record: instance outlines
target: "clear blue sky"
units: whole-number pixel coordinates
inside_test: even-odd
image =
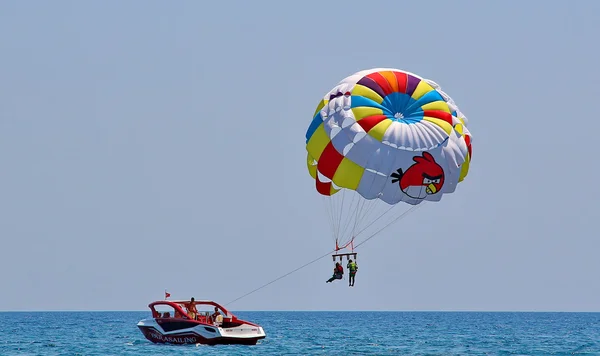
[[[453,195],[422,207],[358,249],[360,269],[354,289],[343,283],[325,284],[333,265],[328,257],[231,305],[232,310],[600,310],[598,222],[600,218],[597,147],[600,53],[598,47],[600,1],[524,2],[415,2],[393,1],[298,2],[110,1],[11,1],[0,2],[0,290],[0,310],[143,310],[166,289],[176,298],[204,298],[227,302],[333,249],[325,209],[306,170],[305,133],[318,100],[343,77],[371,67],[397,67],[439,82],[469,118],[474,151],[470,174]]]

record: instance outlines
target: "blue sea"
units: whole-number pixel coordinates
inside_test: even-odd
[[[154,344],[146,340],[135,325],[139,320],[149,316],[149,312],[0,312],[0,355],[380,355],[600,355],[600,313],[446,312],[234,312],[238,317],[255,322],[264,327],[267,337],[255,346],[222,345],[210,346]]]

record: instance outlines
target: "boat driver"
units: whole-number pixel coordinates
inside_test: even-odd
[[[214,310],[213,314],[211,314],[211,318],[214,324],[215,321],[216,322],[218,316],[221,315],[220,310],[219,312],[218,307],[215,307]]]

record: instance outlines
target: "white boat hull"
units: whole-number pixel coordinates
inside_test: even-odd
[[[255,345],[257,341],[266,337],[266,335],[262,327],[248,324],[243,324],[236,326],[224,328],[219,326],[195,322],[190,320],[162,319],[156,319],[152,318],[141,320],[137,325],[146,338],[155,343],[190,344],[207,344],[211,345],[222,344],[236,344]]]

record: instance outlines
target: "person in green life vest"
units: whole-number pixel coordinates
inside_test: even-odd
[[[353,261],[351,260],[350,259],[347,265],[347,268],[349,272],[349,286],[354,286],[355,277],[356,271],[357,273],[358,268],[357,264]]]

